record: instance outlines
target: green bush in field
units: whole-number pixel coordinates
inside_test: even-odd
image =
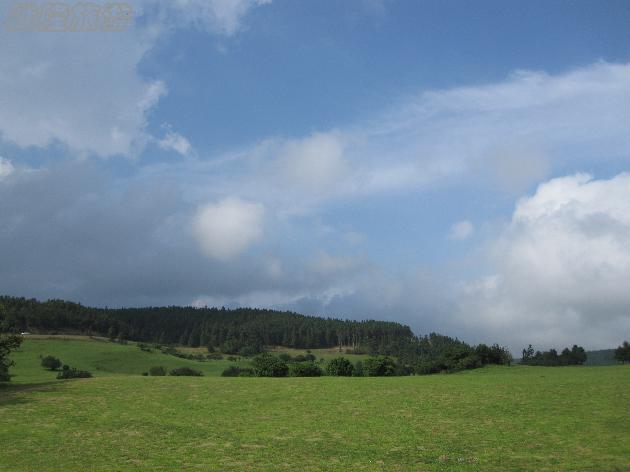
[[[340,357],[331,359],[327,364],[326,369],[328,375],[335,376],[352,376],[354,368],[351,362],[347,359],[343,357]]]
[[[51,370],[55,370],[59,369],[62,365],[62,364],[61,360],[53,356],[49,355],[46,356],[41,359],[41,366],[47,369]]]
[[[293,361],[293,357],[290,354],[283,352],[279,354],[278,353],[278,358],[284,362],[288,363]]]
[[[203,374],[202,372],[192,368],[188,367],[181,367],[173,369],[172,369],[169,374],[169,375],[174,376],[202,376]]]
[[[62,379],[85,378],[91,378],[92,376],[91,372],[75,369],[77,368],[72,368],[68,365],[64,365],[62,371],[57,374],[57,379]]]
[[[297,377],[320,377],[323,373],[322,369],[319,366],[312,362],[299,362],[291,364],[289,368],[289,372],[290,376]]]
[[[253,361],[254,370],[257,376],[262,377],[286,377],[289,369],[287,363],[276,357],[267,354],[263,354],[255,358]]]
[[[364,371],[366,375],[371,377],[378,376],[391,376],[395,375],[396,365],[392,359],[386,356],[378,356],[376,357],[371,357],[365,360],[363,364]]]
[[[165,368],[161,366],[154,366],[156,367],[151,367],[149,370],[149,375],[152,376],[165,376],[167,373]]]
[[[220,353],[216,352],[212,352],[208,354],[207,353],[206,358],[209,360],[221,360],[223,359],[223,355]]]
[[[352,376],[357,377],[361,377],[365,375],[364,373],[363,362],[359,360],[355,362]]]

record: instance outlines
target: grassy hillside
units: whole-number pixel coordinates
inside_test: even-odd
[[[40,365],[40,356],[51,355],[59,358],[65,363],[77,368],[90,371],[95,377],[114,375],[140,375],[153,366],[162,366],[168,369],[184,366],[189,366],[202,371],[205,375],[218,376],[227,366],[239,364],[223,360],[215,360],[202,362],[178,358],[158,351],[148,352],[140,350],[134,342],[123,345],[110,342],[104,339],[96,339],[83,336],[37,336],[31,335],[26,338],[19,351],[11,355],[16,364],[11,370],[13,377],[12,381],[16,383],[30,383],[51,380],[55,379],[56,373],[44,370]]]
[[[487,368],[450,375],[386,378],[295,378],[147,377],[115,374],[102,369],[96,378],[25,385],[16,384],[0,389],[0,463],[5,471],[56,471],[113,470],[117,471],[224,470],[389,470],[562,471],[577,470],[616,471],[630,469],[630,366],[553,368],[518,366]],[[97,364],[110,369],[125,363],[129,373],[146,369],[144,354],[133,346],[116,346],[118,352],[134,358],[132,369],[126,357],[98,359],[91,342],[84,342],[86,367]],[[33,342],[25,347],[21,360],[33,358],[39,348],[52,346]],[[25,381],[28,370],[24,365],[20,368]]]

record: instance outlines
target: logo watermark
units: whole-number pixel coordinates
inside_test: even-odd
[[[134,16],[133,8],[129,3],[113,2],[96,3],[92,2],[78,2],[74,3],[52,2],[37,3],[33,2],[19,2],[10,6],[6,15],[1,24],[4,31],[19,32],[123,32],[133,24]]]

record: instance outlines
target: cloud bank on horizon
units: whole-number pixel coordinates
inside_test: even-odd
[[[630,62],[597,58],[551,72],[507,65],[495,80],[482,80],[472,71],[459,83],[401,89],[391,81],[391,100],[367,103],[352,117],[331,123],[306,106],[296,109],[292,127],[262,107],[254,118],[278,124],[273,133],[259,131],[240,110],[239,96],[266,81],[268,87],[284,79],[285,70],[272,67],[250,83],[230,60],[237,55],[239,68],[249,54],[280,55],[284,50],[263,49],[279,35],[315,50],[314,59],[355,47],[341,31],[325,30],[314,44],[273,22],[298,13],[268,1],[240,0],[236,2],[181,0],[166,5],[146,0],[133,3],[137,13],[136,27],[122,33],[66,33],[0,34],[0,292],[24,296],[64,298],[101,305],[181,304],[271,307],[339,317],[391,319],[407,323],[417,332],[441,331],[473,342],[499,342],[517,350],[530,342],[543,348],[578,343],[591,348],[612,347],[630,330],[630,296],[623,286],[630,275],[630,130]],[[382,28],[404,28],[393,4],[375,10],[358,4],[346,20],[357,37]],[[202,108],[205,99],[220,101],[221,91],[207,88],[208,71],[198,64],[199,56],[224,66],[226,83],[235,93],[231,109]],[[230,120],[237,140],[212,134]],[[332,93],[324,88],[301,89],[305,100]],[[289,107],[294,103],[279,96],[274,101]],[[313,121],[300,126],[297,122],[312,113]],[[385,44],[392,54],[401,44]],[[341,110],[346,102],[339,95],[336,107]],[[191,43],[204,54],[193,56]],[[312,72],[309,62],[297,65]]]

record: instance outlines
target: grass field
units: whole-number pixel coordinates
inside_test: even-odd
[[[84,336],[38,336],[30,335],[24,342],[19,351],[11,355],[16,364],[11,371],[14,383],[30,383],[54,380],[57,373],[44,370],[40,365],[40,356],[52,355],[59,358],[65,363],[77,368],[90,371],[97,377],[113,375],[140,375],[153,366],[162,366],[169,370],[177,367],[190,366],[210,376],[219,376],[224,369],[230,365],[246,364],[246,362],[231,362],[225,359],[202,362],[180,358],[157,351],[149,352],[140,350],[135,343],[121,344],[109,342],[105,339],[95,339]]]
[[[138,347],[88,341],[28,341],[16,357],[14,384],[0,389],[0,470],[5,471],[39,471],[304,470],[443,470],[630,471],[630,366],[544,368],[519,366],[486,368],[457,374],[390,378],[298,378],[144,377],[132,374],[146,369],[144,354]],[[54,381],[26,365],[38,352],[30,343],[53,343],[39,346],[79,367],[102,366],[93,379]],[[75,343],[84,343],[77,354],[85,360],[71,359]],[[170,362],[205,364],[170,357]],[[119,354],[125,352],[131,366],[127,366]],[[214,368],[206,367],[209,376]]]

